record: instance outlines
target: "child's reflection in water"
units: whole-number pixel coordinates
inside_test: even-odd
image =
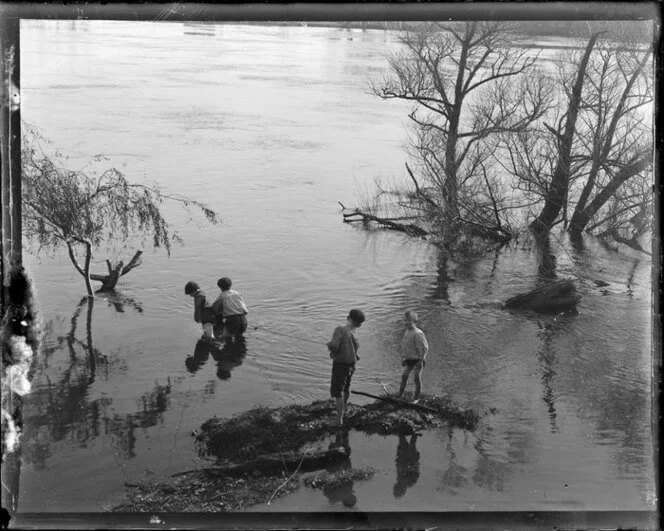
[[[341,502],[345,507],[353,507],[357,504],[357,499],[353,490],[354,482],[349,478],[344,480],[341,484],[323,487],[323,492],[332,504]],[[329,449],[342,446],[350,457],[349,433],[348,430],[340,430],[335,436],[335,440],[329,444]],[[326,470],[331,473],[336,473],[351,469],[351,461],[349,456],[348,458],[339,463],[327,467]]]
[[[245,357],[247,350],[245,341],[236,341],[234,342],[227,342],[220,350],[216,349],[212,351],[212,356],[217,363],[217,377],[222,380],[230,379],[232,369],[242,364],[243,358]]]
[[[222,345],[217,345],[201,340],[196,343],[193,355],[186,358],[185,363],[188,372],[192,374],[197,372],[208,360],[211,355],[217,364],[217,377],[222,380],[226,380],[230,378],[232,369],[242,364],[243,359],[247,351],[246,343],[243,341],[230,342]]]
[[[408,488],[416,484],[419,478],[420,454],[416,447],[417,434],[412,434],[409,443],[405,435],[400,434],[397,448],[396,459],[396,463],[397,479],[393,489],[394,497],[398,499],[404,496]]]

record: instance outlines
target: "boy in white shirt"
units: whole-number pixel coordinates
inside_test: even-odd
[[[216,314],[222,316],[224,327],[223,336],[228,339],[232,337],[239,340],[244,339],[243,335],[247,328],[247,320],[246,315],[248,312],[246,305],[241,294],[235,290],[231,289],[232,283],[231,279],[227,277],[223,277],[217,281],[217,285],[221,289],[221,293],[212,306]]]
[[[402,375],[400,388],[397,397],[402,398],[409,377],[412,371],[414,375],[415,390],[413,403],[418,403],[421,390],[421,374],[425,364],[425,360],[429,347],[427,340],[423,331],[416,326],[418,318],[417,313],[412,310],[407,310],[404,315],[405,319],[406,331],[402,339],[401,350],[403,356],[402,365],[404,368]]]

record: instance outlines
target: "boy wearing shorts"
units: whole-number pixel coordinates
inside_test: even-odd
[[[330,357],[333,361],[330,392],[336,403],[336,419],[331,423],[333,427],[342,427],[345,407],[349,398],[351,379],[355,369],[355,364],[359,357],[357,353],[359,346],[357,330],[365,320],[365,315],[361,310],[353,309],[349,312],[346,324],[335,329],[331,341],[326,344],[330,353]]]
[[[403,356],[402,365],[404,368],[402,373],[400,389],[397,395],[398,399],[402,397],[406,387],[411,371],[414,375],[415,389],[413,403],[418,403],[421,390],[421,374],[425,364],[425,360],[429,347],[427,340],[423,331],[416,326],[418,318],[417,313],[412,310],[407,310],[404,315],[404,320],[406,328],[401,345],[401,351]]]

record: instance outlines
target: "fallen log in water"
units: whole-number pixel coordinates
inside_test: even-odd
[[[299,467],[299,470],[306,471],[318,470],[343,461],[349,457],[349,452],[343,447],[337,447],[327,450],[301,452],[282,452],[262,455],[245,463],[221,467],[207,468],[203,469],[205,473],[214,476],[237,476],[256,471],[263,473],[269,473],[283,471],[284,469],[293,470]]]
[[[529,292],[517,295],[508,299],[504,305],[504,309],[527,309],[543,313],[558,312],[574,308],[578,303],[581,297],[576,291],[576,289],[572,281],[568,279],[564,279],[559,281],[534,289]]]
[[[343,213],[343,221],[347,223],[360,220],[366,222],[371,221],[387,227],[389,229],[405,233],[409,235],[422,237],[429,234],[427,231],[414,224],[405,224],[395,221],[396,218],[382,218],[356,209],[352,212],[347,214]],[[359,216],[359,219],[353,219],[351,218]]]
[[[396,404],[403,407],[407,407],[430,413],[436,414],[440,412],[439,411],[420,404],[417,404],[392,397],[385,396],[381,396],[373,395],[365,392],[350,390],[351,393],[365,396],[376,399],[385,401]]]

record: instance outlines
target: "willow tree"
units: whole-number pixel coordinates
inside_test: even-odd
[[[101,245],[121,242],[136,237],[150,240],[153,248],[164,248],[170,256],[172,241],[181,241],[177,233],[172,230],[159,209],[164,200],[176,201],[187,209],[191,207],[198,208],[210,223],[215,224],[220,221],[218,214],[202,203],[180,196],[164,194],[157,185],[131,183],[123,173],[114,168],[107,169],[99,175],[89,174],[82,170],[72,170],[64,167],[62,154],[48,154],[44,147],[45,140],[36,127],[24,123],[22,146],[22,192],[23,228],[25,236],[41,248],[54,249],[64,246],[75,269],[83,277],[88,295],[94,295],[90,279],[103,281],[103,288],[112,288],[119,277],[138,265],[141,251],[137,252],[127,265],[119,264],[113,265],[107,260],[109,275],[93,275],[90,271],[93,254]],[[98,162],[105,158],[98,156],[93,159]]]
[[[514,47],[517,36],[508,23],[472,21],[463,23],[433,23],[407,31],[399,38],[400,48],[389,57],[389,73],[379,82],[372,82],[371,91],[380,98],[405,100],[414,103],[409,118],[414,130],[410,151],[415,157],[417,176],[408,169],[416,188],[416,195],[449,232],[456,232],[456,222],[495,225],[491,228],[500,228],[502,198],[498,194],[498,181],[492,171],[495,146],[492,139],[499,134],[524,132],[548,110],[551,93],[539,76],[526,77],[538,58],[523,47]],[[420,187],[417,177],[423,182]],[[477,219],[482,211],[485,215]]]

